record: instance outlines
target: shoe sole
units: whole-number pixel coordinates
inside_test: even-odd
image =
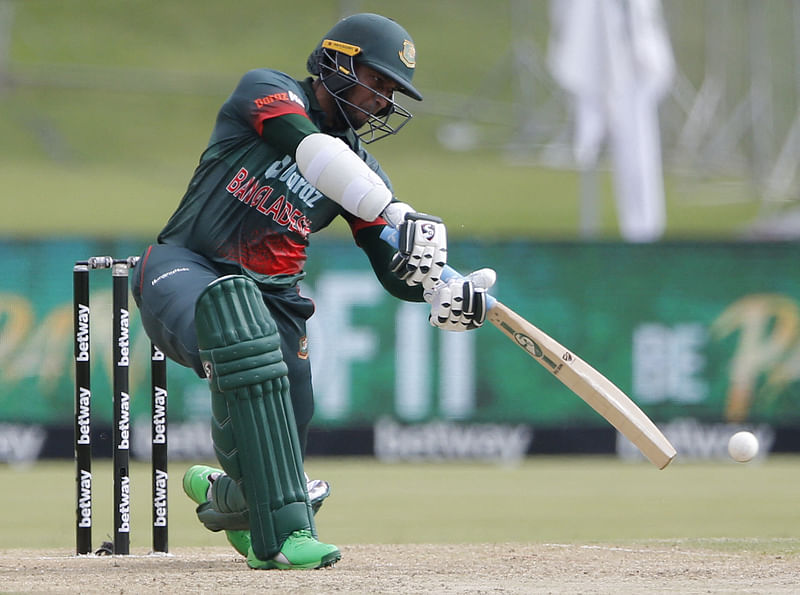
[[[248,559],[248,566],[253,569],[260,570],[312,570],[330,567],[334,566],[341,558],[341,553],[337,551],[326,555],[319,562],[315,562],[304,565],[289,564],[285,564],[273,561],[260,562],[265,565],[255,567],[250,565],[250,561]]]
[[[337,551],[326,556],[322,558],[321,564],[316,568],[321,568],[330,567],[334,566],[341,558],[341,552]]]

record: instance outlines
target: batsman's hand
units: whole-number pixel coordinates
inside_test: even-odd
[[[431,312],[429,318],[430,324],[444,330],[457,331],[462,331],[474,329],[482,326],[485,321],[487,313],[487,290],[494,285],[496,278],[496,272],[488,267],[474,272],[463,278],[455,278],[448,281],[439,281],[430,289],[426,289],[423,294],[426,301],[431,304]]]
[[[440,280],[443,269],[447,262],[447,237],[445,225],[440,218],[412,211],[405,213],[401,222],[397,225],[398,235],[398,251],[394,256],[390,265],[392,272],[409,285],[422,285],[427,289],[431,288]]]

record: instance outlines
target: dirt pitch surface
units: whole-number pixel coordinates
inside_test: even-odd
[[[666,544],[641,547],[589,546],[557,544],[464,545],[363,545],[342,547],[343,558],[334,568],[312,571],[256,571],[248,569],[243,559],[223,548],[177,548],[168,556],[133,552],[132,556],[71,556],[62,551],[7,550],[0,553],[0,592],[122,593],[171,593],[194,592],[237,593],[256,591],[264,593],[417,593],[421,594],[458,593],[634,593],[657,592],[694,593],[796,593],[800,582],[800,556],[692,549]]]

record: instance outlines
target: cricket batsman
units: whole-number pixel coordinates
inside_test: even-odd
[[[390,181],[376,160],[361,146],[396,133],[412,116],[394,101],[395,92],[423,100],[411,81],[417,65],[413,38],[396,21],[374,14],[357,14],[339,21],[321,40],[306,61],[310,77],[299,81],[281,72],[264,68],[247,72],[220,108],[209,140],[180,203],[153,245],[147,246],[131,275],[132,291],[148,336],[172,359],[207,379],[211,394],[211,436],[221,470],[196,464],[183,477],[184,490],[197,505],[198,520],[211,531],[225,531],[229,541],[253,569],[305,569],[332,566],[342,557],[337,547],[319,541],[313,516],[330,491],[327,481],[308,481],[303,463],[308,431],[314,408],[306,326],[315,304],[299,292],[310,237],[341,216],[348,222],[356,245],[364,251],[379,282],[392,295],[402,300],[431,303],[430,323],[443,329],[460,331],[480,327],[486,318],[486,291],[495,281],[490,268],[446,282],[440,278],[447,259],[446,228],[440,219],[419,212],[394,197]],[[398,230],[399,248],[392,248],[379,238],[386,225]]]

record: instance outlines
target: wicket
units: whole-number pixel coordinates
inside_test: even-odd
[[[91,270],[112,268],[113,431],[114,533],[112,553],[126,555],[130,553],[130,492],[129,453],[131,436],[129,382],[130,346],[130,320],[128,306],[128,284],[129,270],[138,262],[138,257],[115,259],[109,256],[99,256],[76,262],[73,269],[74,309],[75,401],[75,448],[77,492],[76,497],[76,554],[89,554],[92,550],[92,502],[91,381],[89,274]],[[151,426],[152,464],[152,547],[154,552],[168,553],[167,493],[167,402],[166,357],[155,344],[151,344],[151,390],[152,422]]]

